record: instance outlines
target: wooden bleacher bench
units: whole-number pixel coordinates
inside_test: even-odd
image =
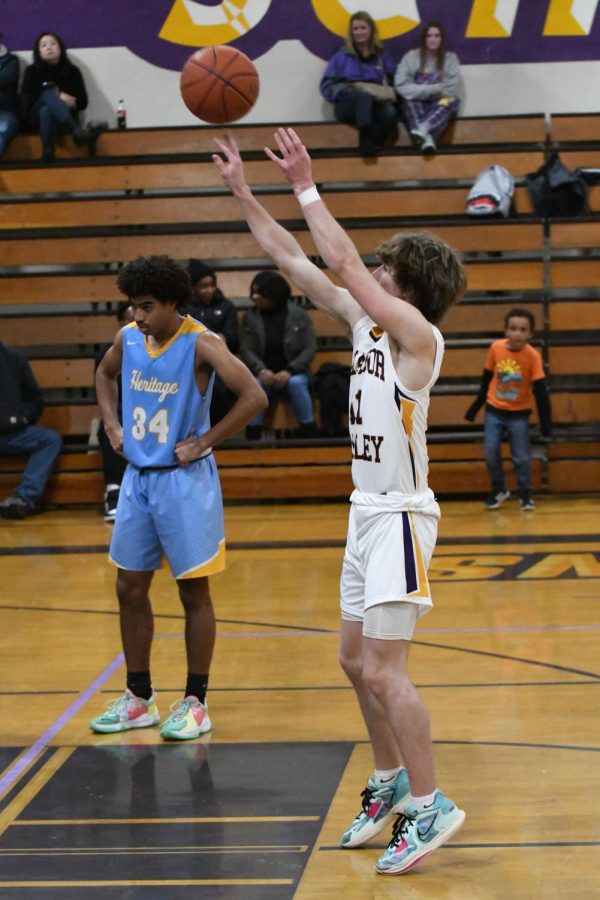
[[[98,159],[110,158],[212,154],[215,148],[214,138],[222,135],[223,129],[204,125],[196,128],[192,127],[110,130],[99,135],[96,155]],[[464,118],[454,121],[439,144],[450,149],[477,147],[482,145],[540,147],[544,145],[547,138],[544,114],[532,115]],[[349,126],[331,122],[294,124],[311,154],[325,155],[335,151],[356,155],[356,131]],[[264,146],[274,146],[273,135],[277,125],[239,125],[233,130],[242,152],[262,154]],[[38,161],[40,154],[40,141],[37,135],[23,134],[14,139],[3,158],[7,162],[19,162]],[[70,138],[63,138],[57,145],[57,158],[87,162],[86,151],[78,148]],[[396,147],[407,148],[412,144],[404,126],[399,126]]]
[[[579,114],[553,114],[550,120],[549,139],[551,147],[561,149],[561,159],[563,148],[575,144],[595,144],[600,146],[600,115],[585,113]]]
[[[557,131],[548,136],[543,115],[457,121],[434,157],[426,158],[412,148],[402,127],[396,144],[378,159],[360,159],[353,129],[333,123],[304,124],[298,128],[313,156],[315,178],[332,211],[344,222],[361,254],[371,263],[376,243],[402,228],[429,227],[465,254],[469,292],[444,323],[447,351],[441,378],[431,399],[432,483],[438,492],[486,490],[487,480],[481,457],[481,426],[467,426],[462,416],[478,383],[489,340],[501,333],[504,314],[516,304],[533,310],[550,369],[554,415],[564,452],[548,453],[548,464],[535,463],[535,478],[551,484],[579,486],[568,466],[584,444],[561,439],[581,433],[593,437],[598,395],[593,379],[598,339],[592,335],[597,326],[600,231],[594,217],[546,224],[534,217],[523,178],[542,164],[548,137],[557,144],[567,165],[596,165],[598,150],[593,121],[551,119]],[[52,502],[98,502],[102,491],[99,455],[85,450],[91,420],[98,415],[93,389],[93,355],[98,345],[111,339],[115,327],[114,306],[121,298],[115,284],[119,265],[138,254],[167,253],[182,261],[197,256],[213,263],[219,272],[219,286],[243,309],[254,272],[271,266],[246,227],[210,159],[216,129],[202,127],[108,132],[100,136],[97,157],[90,161],[67,137],[59,144],[59,163],[48,167],[38,162],[38,138],[20,135],[9,148],[0,175],[0,314],[5,342],[26,348],[48,402],[41,421],[65,436],[65,450],[48,492]],[[279,442],[271,448],[220,448],[218,454],[226,497],[345,496],[349,490],[347,447],[299,447]],[[317,253],[290,191],[262,151],[272,138],[273,126],[239,126],[234,130],[245,154],[248,177],[268,209],[290,229],[309,256]],[[482,167],[492,163],[502,164],[516,176],[515,206],[519,217],[483,222],[463,214],[468,187]],[[312,311],[319,344],[314,370],[324,361],[350,361],[349,346],[339,325],[317,311]],[[0,485],[15,477],[0,459]],[[590,190],[591,211],[599,210],[600,192]],[[290,427],[283,407],[278,413],[283,432]]]

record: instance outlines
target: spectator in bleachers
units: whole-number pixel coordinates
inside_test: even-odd
[[[19,113],[18,84],[20,71],[18,56],[8,51],[7,47],[2,43],[2,35],[0,32],[0,159],[19,128]]]
[[[250,295],[255,307],[247,310],[243,316],[241,328],[240,354],[242,359],[254,374],[270,401],[279,395],[288,395],[299,424],[298,437],[311,437],[316,435],[310,384],[310,365],[316,352],[316,339],[311,320],[306,310],[290,302],[291,292],[288,282],[278,273],[268,271],[257,274],[251,284]],[[265,414],[264,409],[246,426],[246,435],[249,440],[257,440],[261,438]]]
[[[533,335],[535,320],[531,311],[514,308],[505,317],[505,337],[493,342],[489,349],[478,395],[465,414],[465,419],[473,422],[480,408],[485,404],[484,428],[485,459],[491,483],[491,492],[485,504],[489,510],[497,509],[511,495],[507,489],[503,467],[501,449],[504,433],[508,436],[517,483],[521,511],[532,511],[535,507],[531,494],[530,430],[529,423],[533,394],[535,395],[542,437],[549,438],[551,425],[551,408],[542,360],[539,352],[529,343]]]
[[[227,299],[217,285],[217,275],[212,267],[197,259],[191,259],[188,266],[188,271],[192,283],[193,299],[192,303],[185,311],[215,333],[220,334],[226,342],[228,349],[235,355],[239,349],[239,331],[236,307],[231,301]],[[235,394],[229,390],[221,379],[215,374],[210,413],[211,426],[221,420],[234,405],[236,398]]]
[[[446,49],[444,29],[440,22],[430,21],[423,28],[419,47],[409,51],[402,57],[395,74],[394,85],[401,99],[402,114],[411,135],[420,145],[424,153],[435,152],[437,142],[452,118],[456,117],[459,107],[458,90],[460,75],[460,63],[457,55]]]
[[[357,127],[359,134],[359,149],[364,156],[373,156],[378,154],[387,140],[397,128],[397,102],[393,85],[395,62],[392,56],[383,46],[378,36],[376,24],[368,12],[358,11],[351,16],[346,44],[335,53],[328,63],[320,84],[320,90],[323,97],[333,104],[335,117],[337,121]]]
[[[113,449],[101,419],[98,431],[98,441],[102,457],[103,471],[105,485],[104,502],[104,520],[110,524],[114,523],[120,488],[122,480],[127,464],[127,460]],[[134,320],[133,308],[127,299],[118,303],[116,314],[119,329],[130,323]],[[96,355],[95,362],[95,370],[112,344],[108,343],[100,348]],[[122,401],[121,380],[118,378],[118,408],[119,422],[122,417]]]
[[[44,31],[35,41],[33,52],[33,63],[26,67],[21,90],[22,105],[29,126],[41,135],[43,149],[42,160],[50,163],[55,157],[55,143],[59,133],[71,133],[77,146],[88,146],[91,155],[94,151],[98,133],[83,130],[79,122],[78,113],[88,107],[88,97],[81,70],[69,60],[64,43],[58,35]]]
[[[61,450],[62,442],[60,435],[54,430],[36,425],[43,408],[42,394],[27,360],[21,352],[0,343],[0,456],[28,456],[22,479],[11,495],[0,502],[0,516],[9,519],[22,519],[38,511],[38,501],[45,487],[53,465]]]

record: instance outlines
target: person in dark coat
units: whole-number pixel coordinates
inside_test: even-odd
[[[244,313],[241,330],[241,357],[271,401],[279,395],[288,395],[299,424],[298,436],[304,438],[316,437],[311,390],[311,377],[310,366],[316,351],[316,338],[310,317],[306,310],[292,303],[290,286],[282,276],[275,272],[265,271],[257,274],[251,283],[250,294],[254,306]],[[259,440],[262,436],[265,410],[261,410],[246,427],[247,440]]]
[[[21,90],[22,104],[27,121],[31,128],[40,133],[43,148],[42,161],[53,161],[55,157],[55,143],[59,133],[71,133],[78,146],[88,146],[92,154],[98,134],[83,131],[77,114],[88,107],[88,97],[81,70],[69,60],[64,43],[58,35],[44,31],[36,40],[33,51],[33,63],[26,67]]]
[[[186,310],[191,316],[224,339],[229,350],[235,355],[239,349],[239,330],[236,306],[227,299],[217,285],[217,275],[214,269],[199,259],[189,259],[188,271],[192,284],[193,300]],[[222,419],[233,406],[237,397],[225,385],[219,377],[215,375],[210,412],[211,426]]]
[[[360,152],[366,156],[378,155],[386,142],[396,130],[398,119],[393,81],[396,63],[379,39],[377,26],[370,14],[364,11],[357,11],[350,18],[349,29],[345,45],[336,52],[329,61],[320,83],[320,90],[323,97],[332,104],[336,120],[358,128]]]
[[[2,35],[0,32],[0,158],[19,129],[19,115],[18,84],[20,71],[18,57],[9,51],[2,41]]]
[[[22,479],[11,495],[0,502],[0,517],[10,519],[22,519],[36,512],[39,498],[43,492],[54,462],[62,447],[62,439],[56,431],[35,425],[43,409],[42,395],[27,359],[21,352],[0,343],[0,456],[26,455],[28,459]]]

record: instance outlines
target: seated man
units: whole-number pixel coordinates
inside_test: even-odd
[[[23,519],[36,511],[39,498],[44,489],[54,462],[61,450],[62,442],[60,435],[53,430],[35,425],[42,411],[43,405],[42,395],[29,364],[22,353],[0,343],[0,456],[24,455],[29,456],[22,479],[11,495],[0,502],[0,517],[12,519]]]

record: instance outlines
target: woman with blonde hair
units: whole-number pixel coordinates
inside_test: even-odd
[[[357,127],[359,134],[359,149],[364,156],[376,156],[396,128],[397,120],[396,96],[392,86],[395,67],[395,61],[379,40],[376,23],[367,11],[359,11],[351,15],[346,43],[330,59],[320,83],[320,90],[323,97],[333,105],[336,120]]]

